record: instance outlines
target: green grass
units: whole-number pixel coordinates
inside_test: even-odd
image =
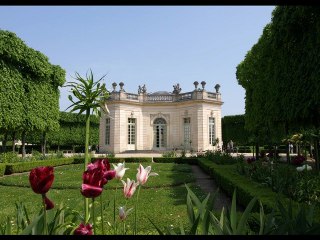
[[[185,205],[187,191],[183,183],[188,183],[201,199],[205,197],[205,195],[200,188],[194,185],[195,178],[189,165],[185,164],[159,163],[149,163],[152,167],[152,172],[156,172],[160,175],[150,177],[145,185],[141,187],[139,198],[138,212],[139,218],[139,234],[158,234],[147,218],[148,217],[162,229],[168,226],[179,227],[181,222],[184,226],[188,226],[187,210]],[[0,179],[0,189],[1,193],[0,202],[2,209],[0,213],[0,223],[4,222],[6,216],[15,216],[15,202],[24,202],[28,211],[31,215],[40,211],[41,207],[41,195],[34,193],[31,189],[28,178],[29,173],[27,173],[5,176]],[[47,195],[57,206],[63,203],[66,207],[77,211],[83,214],[83,198],[80,191],[82,181],[83,165],[79,164],[72,165],[56,167],[54,172],[55,178],[53,185]],[[122,183],[116,180],[111,180],[106,185],[102,195],[105,206],[104,214],[105,226],[110,235],[112,233],[108,223],[113,224],[113,200],[116,192],[116,217],[118,214],[118,207],[125,205],[126,201],[123,196],[122,187]],[[136,175],[139,164],[135,163],[126,163],[127,170],[124,178],[136,179]],[[132,212],[128,217],[127,221],[128,227],[128,232],[130,235],[133,225],[134,213]],[[137,196],[137,191],[133,197],[127,201],[127,208],[133,207]],[[95,206],[97,207],[96,215],[100,216],[100,197],[97,197]],[[144,168],[148,165],[144,163]]]

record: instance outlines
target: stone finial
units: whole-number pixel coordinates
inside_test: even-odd
[[[181,90],[179,83],[175,84],[177,85],[173,85],[174,90],[173,92],[174,94],[178,94],[182,91]]]
[[[214,88],[215,88],[217,94],[218,92],[219,94],[220,85],[218,84],[216,84]]]
[[[142,92],[144,95],[147,91],[145,84],[142,86]]]
[[[117,83],[113,82],[115,83],[112,83],[113,91],[114,93],[116,90]]]
[[[124,83],[122,82],[119,83],[120,89],[120,91],[123,92],[125,90],[123,89]]]
[[[201,82],[202,87],[203,91],[205,88],[206,82],[204,81]]]
[[[196,91],[199,83],[197,82],[199,81],[196,81],[193,83],[195,85],[195,89]]]

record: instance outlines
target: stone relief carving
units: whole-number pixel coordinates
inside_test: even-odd
[[[169,124],[170,116],[170,114],[164,114],[160,112],[156,114],[150,114],[150,125],[152,126],[155,119],[160,118],[161,118],[165,119],[167,124]]]

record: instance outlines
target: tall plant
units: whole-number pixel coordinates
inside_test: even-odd
[[[76,72],[74,78],[76,82],[73,81],[67,82],[66,87],[71,87],[71,92],[76,99],[75,101],[71,95],[67,96],[72,103],[67,109],[71,108],[71,112],[76,112],[77,110],[79,115],[85,112],[86,116],[86,124],[85,147],[85,154],[84,171],[86,171],[89,160],[89,155],[88,151],[89,147],[90,127],[90,115],[93,114],[101,116],[101,108],[106,113],[108,113],[108,109],[105,104],[105,100],[109,94],[105,86],[105,83],[101,83],[105,75],[101,77],[98,81],[94,81],[92,70],[90,68],[90,72],[86,74],[86,78],[81,77],[79,73]],[[85,198],[85,221],[88,221],[89,213],[89,207],[88,198]]]

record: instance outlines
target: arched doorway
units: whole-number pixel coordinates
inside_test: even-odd
[[[154,141],[153,145],[155,149],[159,150],[163,150],[166,149],[167,143],[167,124],[165,119],[163,118],[156,118],[154,121]]]

